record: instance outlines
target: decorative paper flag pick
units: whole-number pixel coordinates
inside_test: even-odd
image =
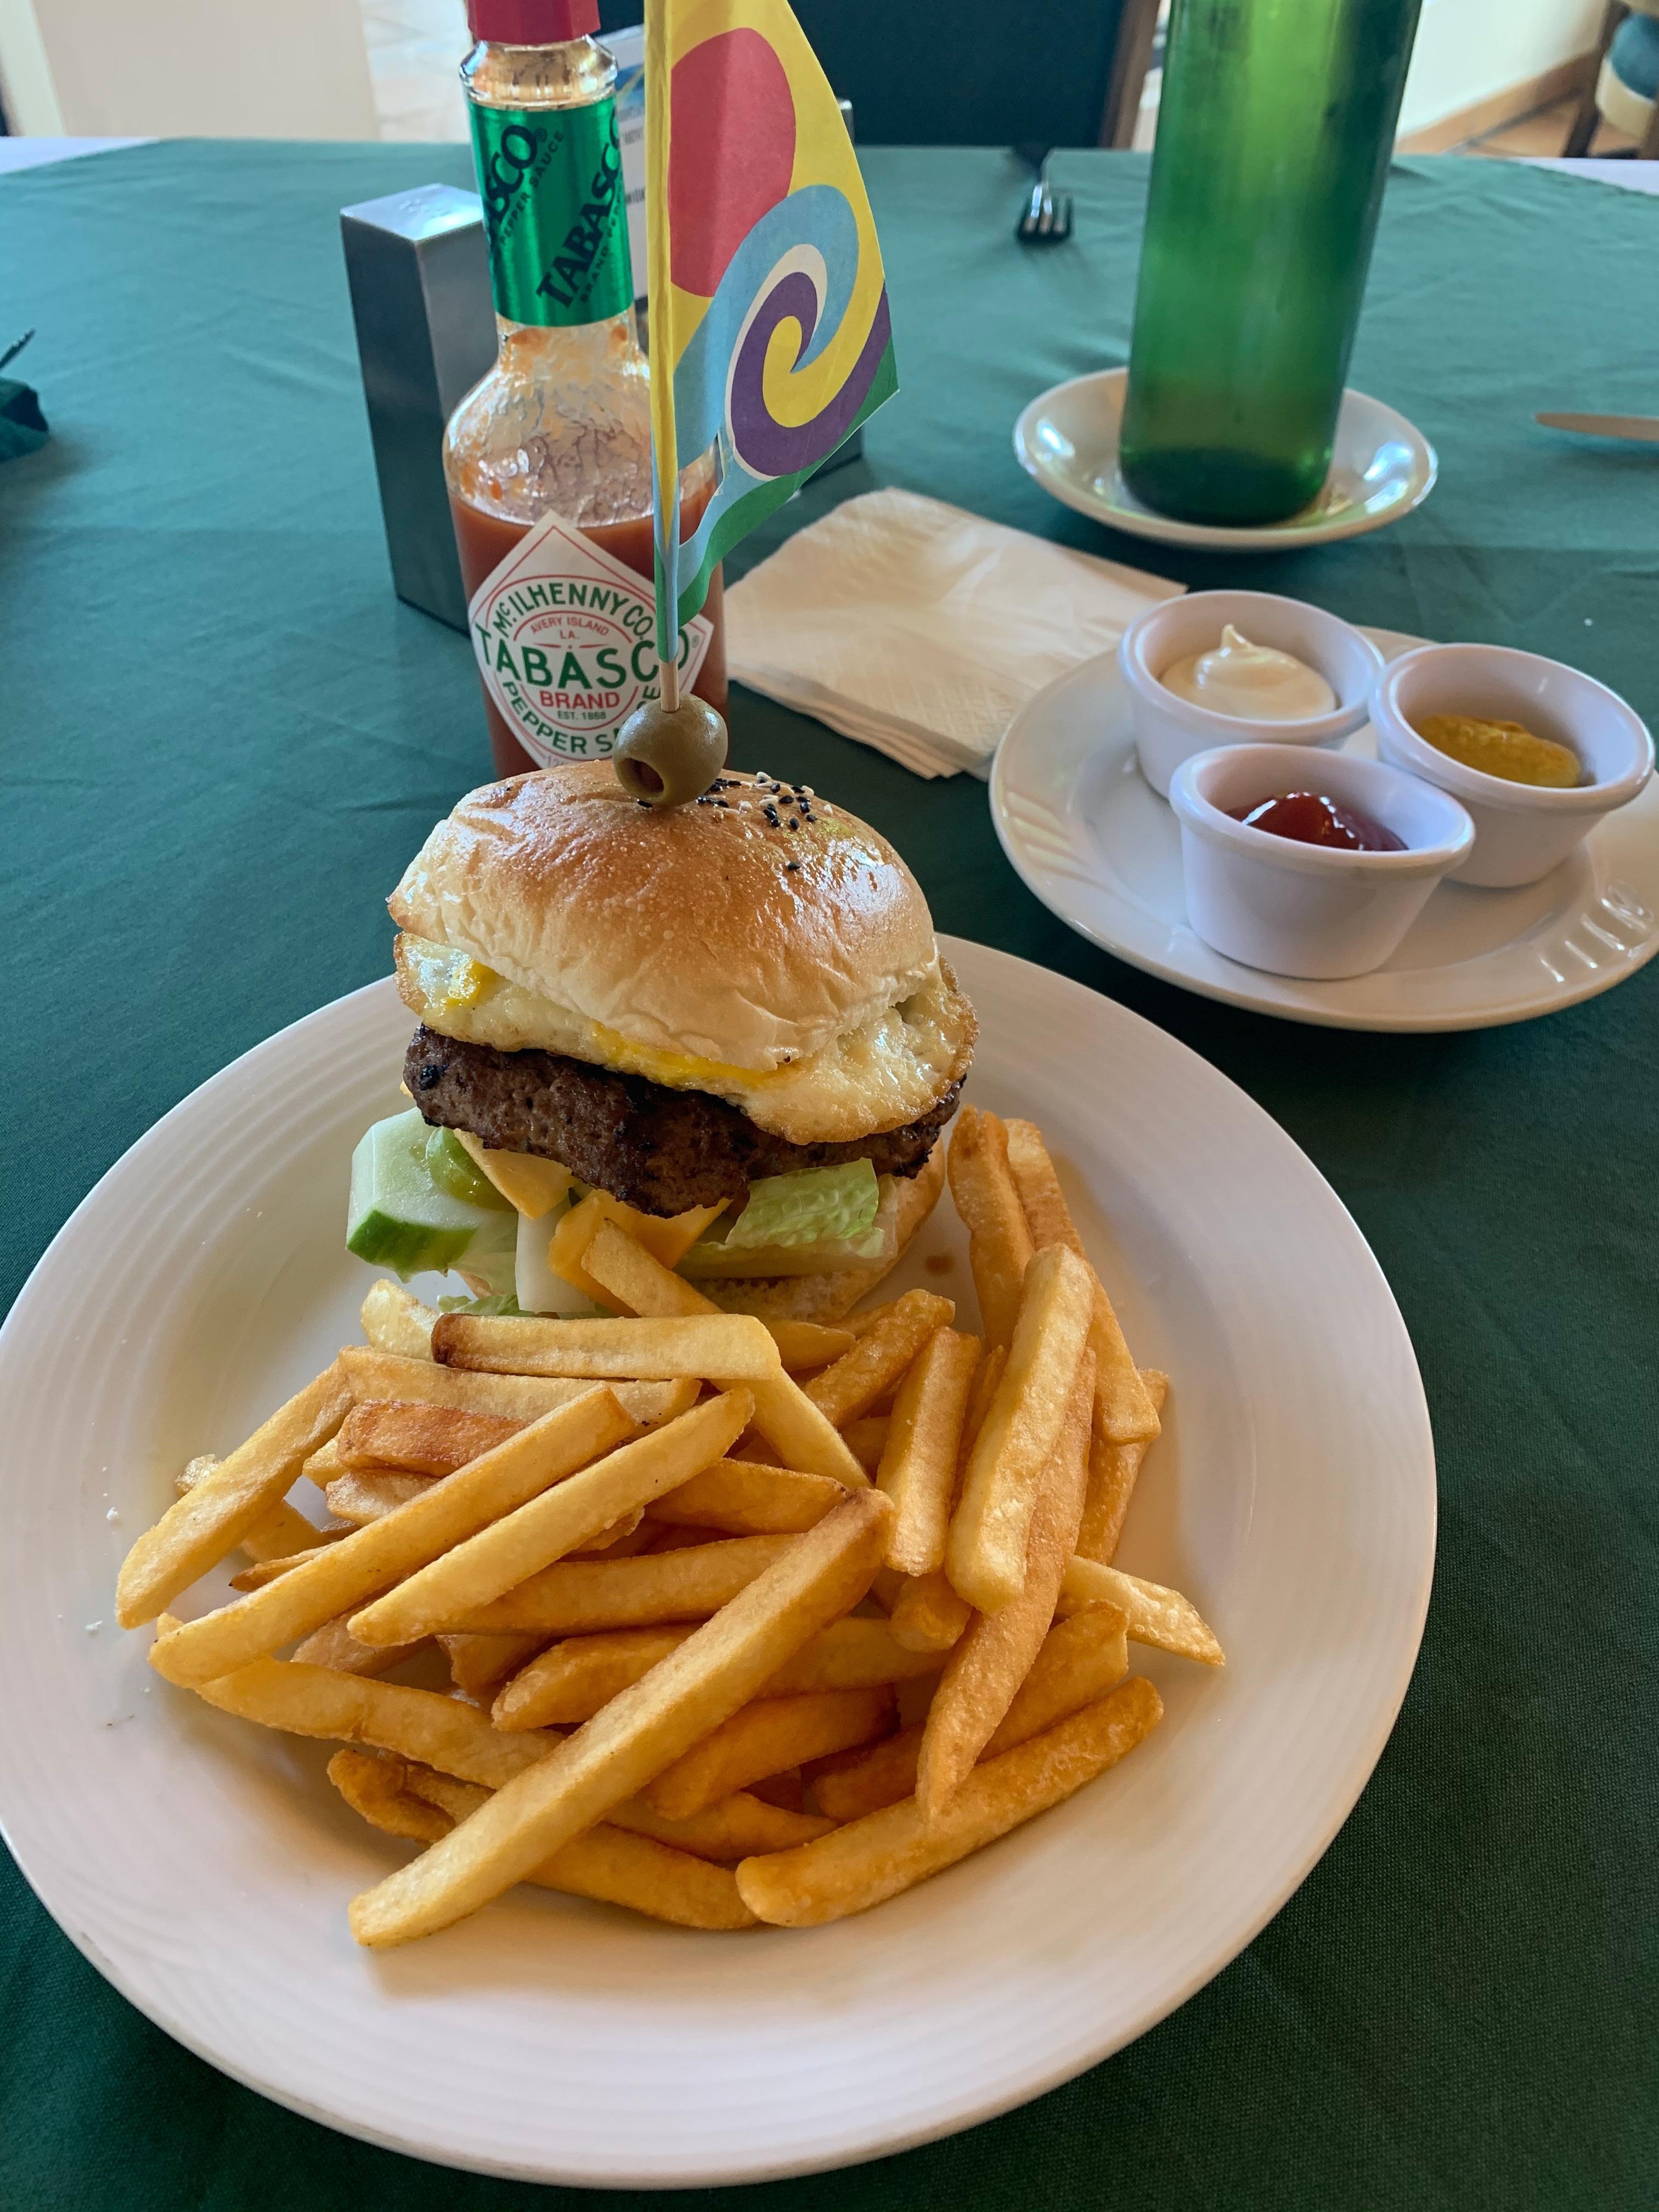
[[[852,147],[831,88],[785,0],[646,0],[647,263],[653,453],[657,623],[665,708],[676,704],[679,626],[702,608],[713,569],[728,550],[782,501],[897,388],[880,246]],[[679,471],[714,447],[719,480],[694,533],[680,542]]]

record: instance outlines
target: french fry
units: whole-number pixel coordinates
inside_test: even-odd
[[[938,1819],[928,1822],[913,1797],[838,1828],[819,1840],[789,1851],[745,1859],[736,1870],[739,1894],[761,1919],[780,1925],[815,1926],[866,1910],[956,1863],[1067,1797],[1130,1752],[1156,1726],[1164,1709],[1155,1687],[1142,1678],[1132,1678],[1102,1698],[1026,1742],[975,1768]],[[517,1792],[536,1786],[527,1777],[511,1787]]]
[[[238,1547],[256,1564],[309,1549],[316,1544],[319,1532],[316,1525],[285,1499],[281,1499],[241,1534]],[[175,1480],[175,1490],[182,1494],[193,1488],[221,1463],[215,1455],[203,1455],[191,1459]]]
[[[946,1569],[955,1590],[982,1613],[994,1613],[1018,1596],[1024,1583],[1031,1518],[1042,1473],[1060,1432],[1089,1335],[1095,1285],[1088,1267],[1065,1246],[1050,1246],[1030,1261],[1004,1374],[969,1459],[947,1544]]]
[[[889,1608],[893,1632],[899,1642],[914,1651],[943,1653],[954,1646],[965,1631],[974,1609],[956,1592],[941,1567],[900,1579]],[[1001,1379],[1006,1358],[1006,1346],[997,1344],[983,1354],[975,1368],[959,1441],[957,1476],[952,1489],[951,1510],[961,1487],[960,1479]]]
[[[587,1269],[586,1258],[595,1237],[605,1224],[625,1235],[670,1271],[724,1209],[723,1206],[697,1208],[668,1219],[641,1213],[604,1190],[594,1189],[567,1213],[556,1225],[548,1249],[550,1270],[599,1304],[615,1306],[620,1302]]]
[[[423,1565],[636,1431],[611,1393],[600,1386],[569,1406],[557,1409],[395,1511],[349,1534],[282,1576],[280,1580],[175,1631],[155,1645],[151,1661],[169,1680],[191,1687],[290,1643]]]
[[[963,1471],[988,1413],[1005,1371],[1009,1347],[1005,1344],[989,1346],[975,1370],[964,1419],[960,1460]]]
[[[607,1304],[637,1316],[663,1318],[714,1313],[720,1310],[713,1302],[611,1220],[600,1217],[588,1232],[580,1256],[582,1270]]]
[[[750,1792],[736,1792],[684,1821],[667,1820],[639,1798],[629,1800],[607,1815],[610,1824],[653,1838],[694,1855],[716,1860],[734,1861],[754,1852],[790,1848],[828,1832],[834,1823],[828,1818],[780,1808]]]
[[[396,1470],[351,1469],[334,1478],[326,1486],[325,1496],[333,1496],[333,1510],[343,1522],[353,1527],[364,1527],[433,1488],[433,1478],[408,1475]],[[636,1507],[571,1551],[572,1557],[614,1556],[640,1526],[643,1515]],[[260,1571],[251,1577],[232,1578],[234,1588],[257,1588],[273,1576]],[[344,1533],[344,1529],[322,1532],[328,1537]],[[635,1548],[647,1548],[644,1537]]]
[[[324,1492],[338,1518],[354,1527],[362,1527],[429,1491],[434,1479],[405,1474],[393,1469],[349,1469],[328,1483]],[[642,1516],[635,1508],[573,1550],[572,1556],[587,1556],[599,1553],[608,1553],[636,1529]]]
[[[756,1425],[793,1470],[824,1475],[851,1489],[862,1486],[867,1477],[833,1427],[785,1371],[774,1340],[775,1371],[768,1376],[744,1375],[756,1398]],[[711,1329],[726,1318],[708,1298],[634,1239],[607,1223],[592,1232],[586,1255],[602,1276],[612,1302],[630,1305],[641,1320],[702,1322]],[[750,1331],[765,1331],[769,1325],[739,1316]]]
[[[642,1509],[636,1507],[627,1512],[576,1549],[568,1556],[579,1559],[624,1558],[651,1549],[654,1540],[654,1524],[647,1523]]]
[[[924,1724],[918,1721],[879,1741],[834,1755],[815,1765],[810,1777],[814,1801],[822,1814],[838,1826],[913,1796]]]
[[[1209,1665],[1224,1666],[1224,1653],[1217,1638],[1190,1601],[1179,1592],[1123,1572],[1109,1565],[1075,1557],[1066,1565],[1058,1609],[1066,1615],[1091,1604],[1110,1604],[1126,1613],[1129,1639]]]
[[[889,1622],[896,1642],[916,1653],[942,1654],[957,1645],[973,1616],[973,1608],[956,1592],[942,1569],[907,1579],[896,1595]]]
[[[591,1718],[615,1696],[633,1685],[692,1634],[695,1627],[687,1626],[623,1630],[567,1638],[548,1647],[501,1686],[492,1707],[492,1722],[506,1732],[538,1728],[556,1722],[576,1724]]]
[[[283,1498],[307,1458],[339,1427],[350,1404],[349,1389],[337,1362],[268,1419],[250,1438],[172,1504],[156,1523],[137,1540],[121,1566],[117,1587],[116,1617],[123,1627],[134,1627],[155,1619],[179,1594],[222,1559]]]
[[[454,1825],[449,1816],[432,1803],[408,1790],[406,1764],[400,1759],[347,1747],[331,1756],[326,1770],[328,1778],[349,1806],[371,1825],[386,1833],[425,1843],[439,1840]]]
[[[628,1908],[674,1924],[700,1929],[733,1929],[755,1924],[754,1916],[740,1903],[732,1871],[617,1824],[605,1822],[576,1836],[525,1877],[538,1886]],[[462,1820],[488,1801],[487,1793],[437,1774],[411,1775],[409,1783],[452,1821]]]
[[[452,1133],[486,1178],[520,1215],[532,1220],[543,1218],[567,1197],[573,1177],[570,1170],[556,1162],[532,1155],[489,1148],[471,1131],[457,1129]]]
[[[840,1433],[843,1441],[866,1474],[873,1477],[878,1467],[890,1428],[890,1418],[884,1415],[867,1415],[849,1423]]]
[[[436,1692],[343,1673],[301,1662],[263,1659],[194,1686],[205,1703],[285,1733],[378,1747],[493,1789],[550,1754],[558,1740],[544,1734],[501,1735],[475,1706]]]
[[[826,1414],[788,1374],[780,1371],[774,1378],[750,1383],[756,1401],[755,1425],[791,1470],[827,1476],[854,1492],[868,1486],[867,1474]]]
[[[338,1358],[355,1403],[390,1401],[447,1407],[527,1423],[580,1397],[592,1382],[572,1377],[507,1375],[446,1367],[356,1346],[343,1349]],[[623,1381],[613,1385],[616,1395],[630,1418],[647,1428],[678,1416],[696,1402],[701,1389],[697,1377],[689,1376],[670,1381]]]
[[[866,1413],[896,1383],[936,1330],[948,1327],[954,1315],[953,1302],[917,1289],[903,1294],[881,1322],[861,1335],[849,1351],[805,1385],[805,1395],[836,1429]]]
[[[1109,1564],[1114,1558],[1138,1477],[1152,1438],[1139,1438],[1127,1443],[1115,1443],[1097,1426],[1092,1438],[1090,1481],[1077,1548],[1080,1556]],[[1168,1376],[1158,1370],[1142,1370],[1140,1378],[1160,1423],[1167,1395]],[[1097,1391],[1095,1409],[1098,1417],[1101,1404]]]
[[[1050,1628],[1066,1565],[1073,1554],[1087,1481],[1094,1386],[1093,1354],[1085,1350],[1064,1426],[1032,1515],[1024,1585],[1018,1595],[994,1614],[976,1613],[946,1660],[941,1681],[929,1709],[918,1766],[917,1804],[926,1819],[937,1818],[977,1761],[1030,1672]]]
[[[876,1480],[896,1505],[896,1519],[886,1565],[908,1576],[922,1576],[942,1566],[969,1398],[983,1347],[979,1339],[942,1327],[922,1346],[900,1386]]]
[[[1113,1607],[1098,1605],[1054,1625],[1005,1717],[980,1755],[981,1760],[999,1755],[1106,1694],[1127,1672],[1125,1616]],[[819,1764],[812,1771],[813,1793],[820,1811],[836,1823],[851,1821],[914,1794],[924,1728],[920,1721],[876,1745],[840,1754]]]
[[[846,1354],[856,1340],[853,1332],[842,1327],[798,1320],[767,1319],[765,1324],[775,1341],[784,1368],[792,1374],[821,1369]]]
[[[548,1638],[542,1634],[503,1632],[494,1634],[447,1633],[435,1639],[447,1661],[454,1686],[463,1695],[488,1705],[501,1683],[534,1657],[544,1646]]]
[[[1109,1300],[1097,1279],[1091,1340],[1101,1379],[1097,1385],[1097,1426],[1105,1437],[1116,1443],[1153,1441],[1158,1432],[1159,1419],[1144,1378],[1136,1367]]]
[[[280,1555],[263,1562],[256,1563],[232,1575],[229,1579],[231,1588],[240,1592],[259,1590],[276,1581],[295,1568],[323,1556],[328,1546],[319,1542],[301,1552]]]
[[[623,1905],[679,1925],[726,1929],[756,1924],[738,1896],[731,1870],[706,1863],[712,1854],[689,1854],[617,1824],[595,1827],[526,1878],[556,1891]],[[486,1797],[487,1792],[397,1759],[346,1749],[334,1755],[328,1766],[329,1778],[354,1810],[385,1832],[426,1843],[438,1840]]]
[[[804,1692],[830,1692],[872,1687],[926,1678],[938,1672],[939,1655],[908,1649],[896,1637],[890,1622],[872,1618],[851,1618],[835,1622],[805,1644],[764,1685],[761,1695],[769,1698]]]
[[[720,1314],[661,1319],[573,1320],[488,1316],[452,1313],[441,1315],[433,1334],[434,1358],[444,1365],[515,1374],[582,1376],[597,1380],[708,1377],[722,1383],[765,1382],[783,1378],[776,1346],[762,1323],[750,1316]]]
[[[625,1314],[628,1307],[587,1273],[585,1263],[586,1250],[599,1229],[606,1224],[608,1194],[594,1189],[570,1208],[557,1223],[548,1244],[549,1269],[602,1310]]]
[[[605,1221],[592,1232],[580,1259],[583,1270],[611,1304],[637,1316],[657,1317],[717,1313],[722,1309],[632,1237],[625,1234],[611,1221]],[[820,1368],[850,1348],[854,1338],[851,1329],[804,1322],[768,1319],[763,1323],[776,1345],[784,1367],[790,1371]]]
[[[1097,1293],[1091,1341],[1097,1362],[1097,1429],[1104,1440],[1123,1444],[1155,1437],[1158,1431],[1158,1412],[1128,1351],[1113,1308],[1097,1276]],[[1087,1263],[1088,1256],[1067,1206],[1040,1131],[1030,1121],[1012,1120],[1006,1125],[1008,1163],[1035,1247],[1063,1243]]]
[[[333,1492],[342,1522],[353,1527],[363,1527],[432,1489],[434,1479],[406,1475],[396,1470],[351,1469],[334,1477],[326,1486],[325,1495]],[[643,1515],[635,1507],[574,1549],[569,1557],[625,1556],[629,1549],[647,1549],[651,1531],[643,1532],[637,1544],[629,1547],[628,1540],[639,1531]],[[273,1576],[263,1571],[248,1578],[232,1578],[234,1588],[257,1588]],[[344,1527],[323,1530],[322,1536],[330,1540],[346,1532]]]
[[[354,1527],[363,1527],[430,1491],[434,1478],[388,1468],[349,1468],[325,1483],[323,1492],[331,1514]]]
[[[411,1656],[421,1645],[414,1643],[401,1646],[372,1647],[359,1643],[350,1633],[344,1617],[336,1617],[303,1639],[293,1654],[293,1660],[349,1674],[370,1676],[384,1674]]]
[[[844,1486],[832,1479],[765,1466],[726,1457],[651,1504],[649,1518],[677,1526],[714,1529],[734,1534],[801,1532],[816,1524],[844,1493]]]
[[[873,1688],[761,1697],[733,1714],[671,1765],[644,1790],[645,1802],[668,1818],[687,1819],[731,1794],[811,1759],[863,1743],[887,1731],[891,1723],[891,1690]]]
[[[1006,1133],[998,1117],[969,1107],[960,1110],[951,1136],[947,1166],[952,1200],[969,1236],[969,1260],[988,1346],[1007,1346],[1012,1338],[1024,1277],[1034,1248],[1009,1168]]]
[[[471,1632],[538,1632],[543,1638],[702,1620],[716,1613],[806,1539],[800,1535],[759,1535],[730,1539],[661,1554],[641,1554],[617,1561],[559,1562],[453,1626]]]
[[[437,1316],[403,1286],[384,1278],[372,1285],[361,1308],[361,1322],[368,1346],[391,1354],[430,1361],[430,1331]]]
[[[339,1453],[337,1437],[325,1443],[303,1462],[301,1474],[320,1489],[325,1489],[328,1483],[346,1472],[346,1467]]]
[[[491,1713],[495,1725],[507,1730],[585,1721],[687,1639],[693,1631],[690,1625],[572,1637],[550,1647],[503,1686]],[[853,1618],[836,1622],[804,1646],[763,1689],[767,1698],[801,1692],[872,1687],[937,1673],[940,1662],[935,1654],[908,1650],[896,1640],[888,1622]]]
[[[349,1919],[357,1941],[371,1947],[400,1942],[452,1923],[486,1903],[567,1842],[640,1791],[684,1752],[743,1705],[803,1643],[858,1603],[880,1562],[892,1509],[873,1490],[851,1495],[813,1529],[797,1538],[733,1540],[744,1544],[785,1543],[789,1550],[690,1638],[531,1770],[509,1784],[420,1859],[354,1899]],[[499,1734],[497,1741],[510,1747],[526,1739]]]
[[[1123,1679],[1127,1671],[1127,1619],[1119,1608],[1103,1604],[1054,1623],[1012,1704],[981,1755],[982,1759],[997,1756],[1103,1696]]]
[[[350,1623],[352,1633],[367,1644],[403,1643],[450,1626],[586,1542],[628,1513],[689,1478],[720,1457],[746,1426],[753,1407],[748,1391],[739,1389],[711,1399],[672,1423],[622,1446],[534,1496],[426,1564],[357,1613]],[[447,1487],[467,1478],[465,1468],[445,1480]],[[498,1450],[510,1453],[520,1448],[516,1438]]]
[[[333,1442],[332,1449],[342,1470],[388,1468],[430,1477],[443,1476],[504,1442],[525,1422],[467,1412],[460,1408],[410,1402],[356,1403]]]

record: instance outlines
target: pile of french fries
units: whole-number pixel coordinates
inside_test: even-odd
[[[523,1880],[695,1929],[815,1925],[866,1909],[958,1861],[1065,1798],[1130,1752],[1161,1718],[1157,1689],[1127,1671],[1130,1640],[1219,1666],[1221,1647],[1188,1599],[1111,1564],[1143,1459],[1158,1432],[1166,1378],[1137,1367],[1079,1238],[1039,1130],[964,1107],[950,1140],[949,1185],[965,1227],[984,1337],[957,1332],[951,1301],[916,1289],[831,1328],[724,1314],[598,1207],[574,1264],[617,1315],[587,1321],[434,1314],[392,1282],[376,1283],[363,1307],[365,1335],[226,1458],[191,1461],[167,1512],[133,1545],[118,1583],[121,1625],[155,1624],[150,1662],[164,1678],[252,1723],[343,1744],[327,1770],[340,1795],[374,1826],[426,1847],[352,1902],[357,1941],[390,1946],[451,1925]],[[233,1601],[189,1621],[168,1609],[194,1582],[240,1552]],[[331,1519],[321,1527],[289,1499],[301,1478],[321,1487]]]

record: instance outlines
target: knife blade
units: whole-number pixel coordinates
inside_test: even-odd
[[[1544,427],[1638,442],[1659,442],[1659,416],[1550,412],[1537,412],[1534,419]]]

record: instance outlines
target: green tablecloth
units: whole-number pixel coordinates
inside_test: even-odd
[[[900,2160],[752,2192],[761,2206],[1152,2208],[1651,2208],[1659,2198],[1655,1368],[1650,1353],[1659,1102],[1659,969],[1547,1023],[1470,1036],[1399,1039],[1297,1029],[1186,997],[1095,953],[1030,899],[1000,856],[978,783],[926,784],[813,724],[743,696],[732,717],[738,763],[810,778],[891,832],[916,866],[940,924],[1076,975],[1186,1039],[1271,1109],[1330,1178],[1379,1254],[1418,1345],[1438,1437],[1443,1500],[1438,1580],[1421,1663],[1395,1735],[1355,1814],[1304,1888],[1243,1956],[1173,2018],[1116,2058],[1022,2112]],[[55,434],[46,451],[0,470],[1,967],[10,1036],[0,1295],[8,1297],[88,1186],[163,1111],[246,1047],[387,968],[384,895],[431,822],[489,768],[467,642],[396,602],[389,588],[337,242],[340,205],[467,167],[461,149],[155,145],[0,179],[0,302],[40,334],[29,362]],[[1058,379],[1125,357],[1145,168],[1133,156],[1065,155],[1078,232],[1055,253],[1021,254],[1009,236],[1018,174],[994,153],[871,153],[866,164],[887,254],[904,392],[870,428],[867,456],[777,519],[772,535],[868,482],[899,483],[1200,584],[1241,580],[1304,593],[1352,617],[1434,635],[1498,639],[1575,659],[1655,713],[1659,453],[1566,442],[1532,426],[1534,407],[1651,408],[1659,205],[1589,184],[1473,160],[1407,163],[1392,179],[1353,381],[1406,410],[1440,449],[1442,483],[1418,515],[1352,544],[1247,565],[1136,546],[1052,507],[1015,467],[1009,430],[1023,402]],[[441,2172],[337,2137],[228,2083],[131,2011],[51,1924],[8,1863],[0,1889],[0,2203],[20,2209],[527,2207],[535,2191]]]

